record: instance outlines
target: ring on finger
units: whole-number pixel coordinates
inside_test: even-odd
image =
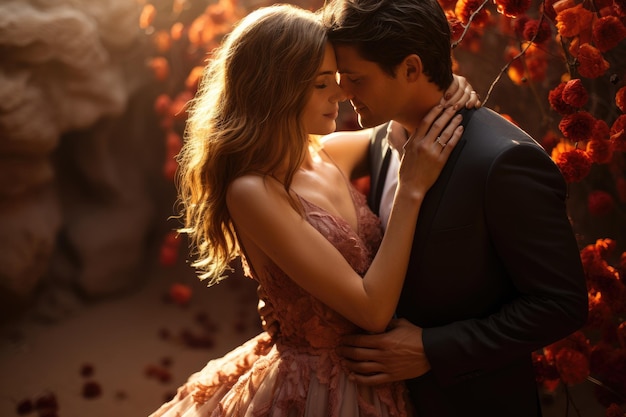
[[[437,137],[435,141],[435,142],[443,147],[447,146],[445,145],[447,144],[440,141],[440,137]]]

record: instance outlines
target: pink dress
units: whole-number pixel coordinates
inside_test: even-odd
[[[264,332],[220,358],[210,361],[202,370],[192,375],[178,391],[174,399],[160,407],[151,417],[248,416],[324,417],[329,416],[363,417],[368,416],[408,416],[404,384],[390,384],[374,387],[360,386],[349,380],[335,349],[341,335],[357,333],[360,329],[303,290],[275,266],[264,271],[256,271],[255,279],[263,286],[280,322],[280,335],[274,344]],[[354,232],[348,223],[300,197],[307,221],[332,243],[359,274],[363,275],[369,266],[381,240],[382,233],[379,220],[367,207],[364,196],[351,186],[351,190],[358,216],[358,232]]]

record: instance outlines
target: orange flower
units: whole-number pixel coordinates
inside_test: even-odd
[[[626,151],[626,113],[618,117],[613,124],[610,130],[610,139],[613,146],[613,151]]]
[[[597,78],[603,75],[608,69],[610,65],[603,57],[599,50],[593,46],[587,43],[581,45],[579,49],[577,58],[579,63],[578,70],[581,76],[588,78]]]
[[[618,18],[614,16],[606,16],[596,20],[593,24],[593,40],[598,49],[602,52],[608,51],[618,45],[626,36],[626,28]]]
[[[185,81],[185,87],[190,91],[195,94],[200,80],[204,71],[204,66],[195,66],[190,72],[187,77]]]
[[[181,40],[183,35],[185,32],[185,25],[181,22],[175,22],[170,29],[170,36],[172,40],[177,41]]]
[[[528,23],[531,19],[526,15],[522,15],[512,19],[511,20],[513,29],[517,36],[521,37],[520,38],[524,36],[524,31],[526,23]]]
[[[606,411],[606,417],[623,417],[625,413],[619,405],[615,403],[611,403],[608,407]]]
[[[159,30],[154,34],[153,41],[155,45],[158,52],[164,54],[170,50],[172,44],[172,40],[169,31],[163,30]]]
[[[586,150],[587,153],[594,163],[603,164],[608,163],[612,160],[613,154],[611,142],[609,140],[601,139],[593,139],[587,143]]]
[[[539,383],[547,380],[555,380],[559,378],[559,375],[553,361],[549,361],[547,357],[541,353],[533,352],[532,355],[532,359],[535,372],[536,379]]]
[[[612,126],[610,130],[610,134],[612,135],[626,128],[626,115],[620,115],[615,121]]]
[[[573,7],[565,9],[559,12],[556,17],[556,25],[558,32],[561,36],[571,38],[576,36],[589,27],[593,18],[593,13],[583,7],[581,3]]]
[[[537,19],[533,19],[526,22],[523,29],[523,37],[528,41],[532,41],[535,43],[540,44],[546,41],[551,38],[552,34],[551,28],[549,22],[545,19],[541,21]]]
[[[515,17],[520,15],[526,12],[530,8],[531,2],[530,0],[494,0],[495,5],[496,4],[498,12],[508,17]]]
[[[562,97],[564,102],[574,107],[578,107],[579,108],[584,106],[588,100],[588,95],[587,91],[582,83],[581,79],[574,79],[567,82],[563,88]]]
[[[592,133],[592,138],[595,139],[609,139],[610,135],[610,130],[607,123],[603,120],[601,119],[597,119]]]
[[[587,176],[591,168],[592,162],[591,158],[584,151],[577,149],[564,152],[560,154],[555,162],[561,171],[566,182],[568,183],[579,182]]]
[[[613,211],[615,204],[612,196],[608,193],[600,190],[596,190],[589,193],[588,198],[588,209],[589,213],[593,216],[603,216],[607,215]]]
[[[575,149],[574,145],[564,138],[561,138],[554,148],[553,148],[551,153],[551,157],[555,162],[563,153],[571,151]]]
[[[589,296],[588,317],[586,324],[586,327],[593,328],[602,328],[608,323],[612,316],[612,311],[608,305],[604,302],[602,298],[601,293],[597,293],[592,296]]]
[[[191,288],[187,285],[179,283],[175,283],[170,286],[169,295],[172,301],[179,305],[183,306],[188,304],[191,298],[192,292]]]
[[[610,141],[612,145],[614,151],[622,152],[626,152],[626,130],[623,129],[611,135]]]
[[[513,60],[520,52],[520,50],[513,46],[508,46],[505,51],[505,61],[511,61],[510,65],[507,71],[507,74],[513,83],[517,85],[523,85],[527,81],[526,76],[525,69],[523,63],[520,58]]]
[[[458,0],[455,9],[455,13],[458,18],[463,24],[467,24],[471,15],[483,4],[483,0]],[[490,17],[490,13],[487,8],[483,7],[478,14],[474,18],[472,22],[478,26],[485,26],[489,21]]]
[[[578,142],[590,139],[596,119],[589,113],[585,111],[574,113],[569,115],[565,115],[559,124],[559,128],[565,137],[573,142]]]
[[[568,348],[562,348],[557,354],[555,360],[556,366],[562,381],[566,384],[577,384],[583,382],[589,374],[589,362],[586,356],[578,351]]]
[[[453,12],[446,13],[451,32],[451,41],[454,42],[459,40],[465,29],[462,22],[455,16]]]
[[[626,87],[622,87],[618,91],[615,96],[615,103],[622,113],[626,113]]]
[[[158,96],[155,100],[154,105],[154,109],[157,115],[161,116],[165,116],[167,115],[172,102],[168,94],[163,93]]]
[[[163,57],[154,57],[148,61],[148,66],[152,69],[155,79],[159,81],[165,81],[169,76],[170,72],[170,68],[169,63],[167,59]]]
[[[151,26],[152,22],[153,22],[156,15],[156,9],[154,5],[147,3],[149,4],[145,4],[140,15],[139,20],[139,26],[141,29],[145,29]]]
[[[580,330],[579,330],[549,345],[544,348],[544,353],[549,361],[554,361],[559,351],[565,348],[573,349],[582,353],[588,358],[591,353],[591,347],[590,342],[586,335]]]
[[[576,108],[570,105],[563,100],[562,94],[566,84],[565,82],[561,82],[559,85],[549,92],[548,97],[549,102],[552,108],[558,113],[562,115],[566,115],[574,113],[576,110]]]

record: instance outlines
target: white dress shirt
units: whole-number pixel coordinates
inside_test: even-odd
[[[406,130],[402,126],[395,122],[391,122],[388,127],[388,140],[392,153],[385,179],[379,207],[379,215],[382,224],[383,230],[386,230],[393,202],[398,181],[398,173],[400,166],[400,155],[397,149],[404,145],[408,137]]]

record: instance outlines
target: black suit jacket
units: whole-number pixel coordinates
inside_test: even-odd
[[[542,148],[524,132],[491,110],[482,108],[464,113],[464,134],[437,181],[425,196],[417,223],[408,271],[398,308],[398,315],[423,328],[424,348],[432,370],[423,376],[406,382],[418,415],[422,417],[473,416],[489,417],[536,416],[541,415],[530,352],[572,333],[583,325],[587,314],[587,292],[578,249],[566,212],[566,185],[559,170]],[[380,174],[371,184],[374,191],[385,178]],[[371,156],[378,152],[377,140],[372,141]]]

